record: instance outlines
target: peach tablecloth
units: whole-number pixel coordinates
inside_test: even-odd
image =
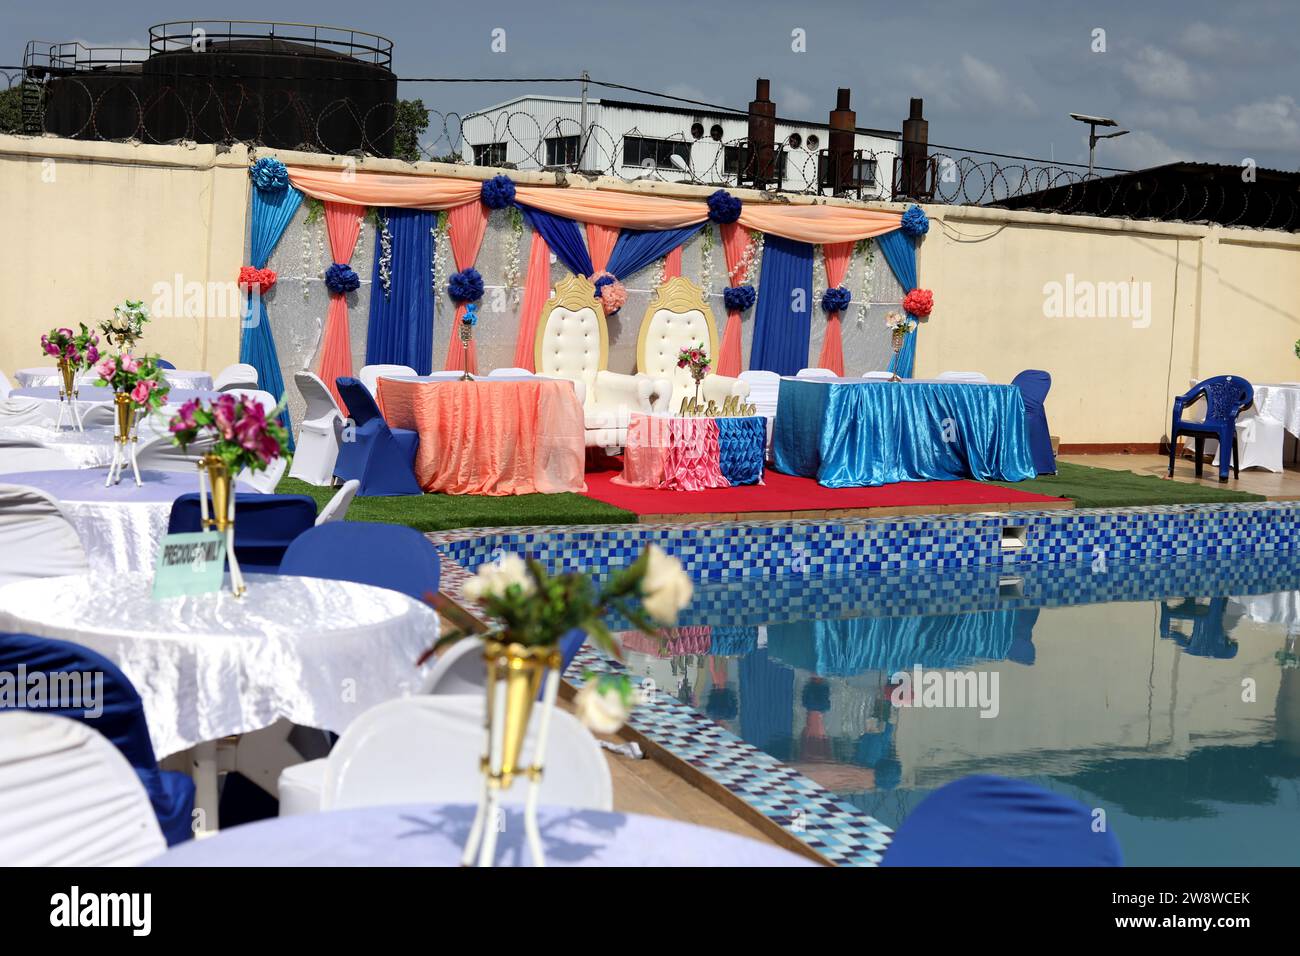
[[[457,494],[503,495],[586,491],[584,414],[571,382],[539,379],[417,382],[380,378],[378,385],[378,403],[389,426],[416,430],[421,438],[415,464],[416,477],[424,491]]]
[[[612,479],[614,483],[640,487],[687,491],[730,487],[730,482],[721,474],[720,465],[718,425],[716,419],[699,417],[683,417],[631,413],[622,474]]]

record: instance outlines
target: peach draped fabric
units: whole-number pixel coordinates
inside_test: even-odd
[[[689,418],[631,413],[627,441],[624,451],[624,471],[612,480],[615,484],[683,491],[692,491],[731,486],[720,470],[719,431],[716,420],[709,418]]]
[[[481,182],[439,177],[333,170],[294,166],[288,166],[290,183],[305,195],[322,200],[363,205],[444,210],[480,200]]]
[[[336,377],[352,375],[352,361],[346,296],[330,293],[326,324],[319,363],[319,376],[345,413],[347,409],[336,388]],[[325,202],[324,215],[333,263],[346,264],[350,262],[359,234],[365,211],[362,207],[345,203]]]
[[[720,348],[716,374],[734,377],[740,373],[742,366],[742,321],[740,311],[729,310]],[[720,225],[720,231],[730,287],[741,283],[744,278],[741,266],[744,253],[751,240],[748,231],[736,223]]]
[[[516,188],[516,200],[525,205],[582,222],[621,228],[644,229],[667,229],[678,228],[704,221],[708,212],[707,203],[607,190],[568,189],[521,185]]]
[[[822,349],[817,363],[818,367],[830,369],[841,377],[845,375],[843,353],[841,318],[839,312],[827,313],[827,322]],[[823,255],[828,288],[840,287],[845,278],[854,246],[853,242],[823,245]]]
[[[488,220],[489,210],[480,202],[476,201],[451,209],[448,214],[448,235],[457,271],[462,271],[474,265],[484,236]],[[456,308],[454,320],[451,324],[447,355],[443,369],[463,371],[466,367],[466,354],[459,338],[460,321],[466,312],[466,303],[459,303]],[[477,373],[476,342],[471,338],[468,353],[468,366],[471,373]]]
[[[540,232],[533,232],[524,289],[520,312],[520,322],[513,361],[515,367],[535,371],[535,343],[537,329],[543,307],[549,299],[550,279],[550,250]]]
[[[589,254],[595,274],[607,269],[608,263],[619,236],[620,228],[588,222],[585,228]]]
[[[421,438],[415,465],[416,478],[424,491],[452,494],[504,495],[585,491],[585,434],[583,410],[570,382],[543,379],[416,382],[380,379],[377,398],[384,417],[392,427],[415,429]]]
[[[901,222],[901,213],[823,205],[800,206],[758,202],[745,202],[742,207],[739,224],[749,229],[811,244],[826,244],[855,241],[876,236],[898,229]]]

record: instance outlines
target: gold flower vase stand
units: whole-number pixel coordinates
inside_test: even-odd
[[[128,458],[136,486],[142,485],[137,463],[138,435],[136,420],[136,405],[126,392],[115,392],[114,397],[115,419],[115,430],[112,459],[105,483],[105,487],[119,483]]]
[[[78,394],[76,383],[76,369],[71,366],[66,358],[61,358],[57,363],[60,376],[59,395],[59,414],[56,428],[61,431],[67,418],[76,430],[84,431],[83,423],[76,401]]]
[[[226,542],[226,556],[229,564],[231,589],[236,597],[242,597],[247,590],[236,558],[234,546],[235,522],[235,496],[232,477],[225,462],[218,455],[205,455],[198,462],[200,490],[199,494],[201,526],[204,530],[215,530],[224,534]],[[211,508],[209,508],[209,494],[211,498]]]

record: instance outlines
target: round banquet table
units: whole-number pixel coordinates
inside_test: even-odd
[[[266,866],[458,866],[476,808],[467,804],[368,807],[280,817],[226,829],[208,839],[182,843],[146,865],[195,867]],[[813,862],[788,851],[733,834],[655,817],[543,806],[539,811],[539,824],[547,866],[648,867],[784,867],[815,866]],[[516,808],[505,808],[506,823],[498,838],[495,866],[532,865],[524,840],[522,813]]]
[[[164,377],[169,384],[178,389],[211,390],[214,384],[212,375],[206,371],[194,370],[163,369]],[[23,369],[15,371],[15,380],[21,388],[40,387],[52,387],[56,389],[60,385],[61,377],[56,365]]]
[[[16,441],[23,444],[32,443],[61,453],[68,462],[68,469],[90,469],[108,466],[113,459],[114,428],[105,426],[91,426],[82,431],[66,428],[61,431],[44,424],[29,424],[5,426],[0,418],[0,473],[5,471],[4,445],[6,441]],[[147,437],[141,425],[141,439]]]
[[[160,758],[205,742],[264,728],[283,718],[298,724],[341,733],[356,716],[380,702],[419,691],[425,674],[414,662],[438,637],[438,620],[433,609],[399,592],[350,582],[281,575],[246,575],[248,591],[241,600],[228,591],[154,601],[151,596],[152,574],[137,572],[119,575],[80,575],[16,582],[0,588],[0,632],[19,632],[76,642],[104,654],[120,667],[142,698],[155,754]]]
[[[61,470],[0,473],[0,483],[29,486],[44,491],[57,499],[79,535],[92,573],[106,573],[153,570],[161,540],[166,531],[173,502],[178,496],[199,490],[197,471],[165,471],[141,470],[142,486],[136,486],[128,468],[121,483],[105,488],[106,469]],[[236,492],[256,492],[255,488],[236,482]]]

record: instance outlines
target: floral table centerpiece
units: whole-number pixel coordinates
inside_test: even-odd
[[[194,444],[202,444],[204,453],[199,460],[201,517],[204,530],[212,528],[225,534],[231,575],[231,587],[236,596],[242,596],[246,590],[234,551],[235,498],[231,488],[234,477],[245,468],[254,471],[264,470],[272,460],[285,455],[289,433],[278,420],[280,405],[268,415],[261,404],[252,399],[224,394],[210,402],[193,399],[183,404],[168,426],[175,444],[187,451]],[[208,507],[209,487],[212,501],[211,518]]]
[[[141,408],[158,409],[164,404],[170,388],[165,379],[157,356],[144,356],[137,359],[127,351],[118,355],[105,357],[96,369],[99,374],[98,385],[112,387],[116,413],[114,453],[105,485],[119,483],[126,458],[126,446],[130,442],[130,459],[136,486],[141,484],[136,458],[138,440],[136,412]]]
[[[891,345],[893,353],[890,366],[893,381],[901,381],[895,370],[899,355],[903,347],[906,336],[914,331],[917,325],[916,320],[907,315],[892,310],[885,317],[885,325],[891,332]]]
[[[99,360],[98,335],[81,322],[79,333],[65,327],[52,329],[40,338],[43,353],[55,358],[60,375],[60,413],[57,427],[61,428],[65,413],[70,412],[73,424],[78,430],[82,429],[81,419],[75,403],[77,395],[76,374],[79,370],[92,366]]]
[[[695,384],[695,402],[699,403],[699,391],[702,380],[707,374],[711,366],[711,360],[706,351],[704,344],[700,343],[697,347],[688,347],[681,349],[676,363],[678,368],[688,369]]]
[[[151,319],[141,300],[127,300],[122,304],[114,307],[112,318],[100,324],[100,329],[108,344],[129,351],[143,334],[143,326]]]
[[[694,589],[679,560],[651,544],[634,563],[612,574],[599,591],[584,573],[549,574],[538,561],[509,554],[482,568],[464,584],[463,594],[495,621],[482,636],[487,670],[487,740],[494,742],[483,759],[484,788],[461,863],[491,866],[497,828],[487,825],[495,816],[501,790],[509,789],[518,775],[529,777],[529,792],[525,808],[525,828],[534,865],[544,865],[536,818],[537,790],[544,760],[548,727],[560,680],[560,639],[576,629],[584,630],[602,652],[621,661],[622,652],[604,620],[609,611],[617,612],[639,630],[658,639],[662,628],[675,625],[679,611],[690,601]],[[621,726],[633,705],[634,689],[626,674],[589,674],[575,704],[578,717],[597,732],[612,733]],[[542,708],[531,765],[521,766],[521,753],[533,707],[541,692]],[[435,650],[472,632],[455,628],[438,640]]]

